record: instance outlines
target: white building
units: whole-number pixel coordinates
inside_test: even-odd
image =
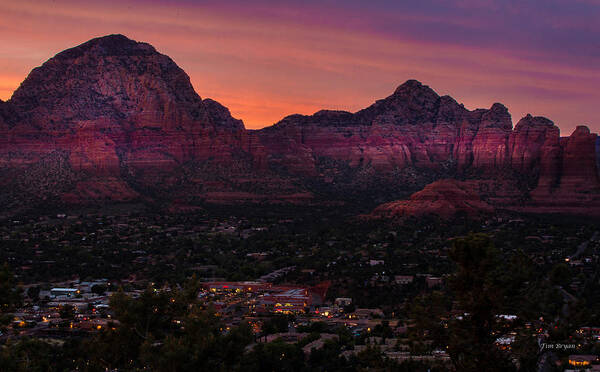
[[[75,294],[79,294],[79,290],[74,288],[52,288],[50,292],[51,296],[55,297],[60,296],[64,296],[71,297],[77,295]]]

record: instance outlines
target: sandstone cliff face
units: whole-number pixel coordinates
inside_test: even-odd
[[[452,159],[460,134],[461,126],[474,126],[474,116],[450,97],[439,97],[434,91],[418,82],[411,80],[402,85],[388,98],[378,101],[371,106],[354,114],[340,111],[321,111],[311,116],[297,115],[289,116],[273,126],[257,132],[256,136],[265,147],[269,161],[288,167],[293,171],[312,173],[319,157],[324,157],[347,161],[350,166],[358,166],[371,165],[381,172],[409,166],[437,169],[442,162]],[[471,143],[463,144],[465,151],[472,152]],[[458,155],[472,160],[472,153]]]
[[[556,163],[561,156],[558,127],[548,119],[529,115],[521,119],[513,130],[511,118],[506,107],[496,102],[490,109],[467,110],[448,96],[441,97],[428,87],[414,81],[409,81],[402,85],[390,96],[357,113],[321,111],[311,116],[293,115],[272,126],[257,132],[255,136],[263,146],[269,162],[288,167],[292,171],[313,173],[319,157],[326,157],[348,161],[351,166],[370,164],[381,172],[411,166],[418,168],[438,169],[441,163],[452,161],[460,172],[478,171],[490,174],[506,168],[535,179],[543,172],[544,182],[557,182],[551,180],[561,169]]]
[[[540,148],[539,165],[539,177],[537,187],[534,191],[534,194],[552,193],[558,185],[561,176],[562,170],[563,147],[561,145],[561,140],[559,130],[557,127],[553,126],[547,130],[544,137],[544,141]]]
[[[512,124],[511,117],[506,107],[496,102],[489,110],[476,110],[477,120],[476,134],[472,142],[473,161],[472,166],[479,169],[498,169],[506,166],[509,159],[509,138],[512,131]],[[468,163],[462,163],[463,168],[468,166]],[[460,156],[468,156],[468,150],[465,154]]]
[[[439,179],[452,178],[479,180],[475,189],[472,183],[437,182],[400,209],[416,211],[415,203],[425,200],[437,210],[448,208],[469,214],[471,208],[500,205],[536,211],[551,206],[552,211],[600,208],[599,183],[600,140],[585,127],[578,128],[569,138],[561,138],[558,128],[548,119],[527,115],[514,128],[507,108],[497,102],[488,109],[468,110],[449,96],[440,96],[430,88],[412,79],[401,85],[389,96],[356,113],[323,110],[311,115],[290,115],[271,127],[248,132],[241,121],[231,117],[229,110],[213,100],[201,98],[194,90],[187,75],[170,58],[157,52],[153,47],[116,34],[92,40],[56,55],[31,73],[7,102],[0,101],[0,186],[18,196],[25,194],[42,202],[55,197],[73,203],[159,199],[170,200],[183,210],[186,203],[280,200],[288,203],[338,199],[354,202],[368,194],[370,199],[387,201],[410,194]],[[482,191],[486,195],[484,204],[474,202]]]
[[[585,126],[578,126],[565,143],[562,162],[562,170],[559,188],[560,192],[598,192],[600,189],[600,185],[597,168],[596,148],[597,134],[593,133]]]
[[[591,133],[587,127],[581,125],[568,137],[560,138],[558,128],[546,119],[527,116],[521,120],[510,136],[508,149],[511,154],[509,169],[516,172],[516,178],[539,173],[535,187],[526,199],[526,192],[516,183],[481,179],[461,183],[435,182],[427,186],[420,192],[413,194],[409,200],[402,200],[385,204],[375,209],[371,216],[378,218],[383,216],[398,217],[432,214],[445,218],[451,218],[460,213],[473,217],[478,215],[473,209],[479,208],[481,212],[486,213],[495,206],[500,209],[531,213],[555,213],[600,216],[600,178],[598,174],[597,135]],[[485,204],[479,204],[470,200],[478,201],[482,190],[487,194]],[[459,187],[464,193],[457,192]]]
[[[558,132],[558,128],[548,119],[541,117],[534,117],[529,114],[517,123],[514,130],[511,134],[509,141],[509,147],[511,167],[518,172],[525,173],[533,171],[539,164],[542,153],[542,146],[545,144],[547,136],[555,136]]]
[[[412,166],[419,168],[439,169],[443,162],[454,162],[460,170],[475,168],[485,170],[495,170],[505,167],[509,162],[509,138],[512,132],[511,116],[503,105],[496,103],[488,110],[468,111],[449,96],[440,97],[432,89],[412,80],[398,87],[394,94],[357,113],[321,111],[311,116],[293,115],[270,127],[258,132],[257,136],[264,146],[271,161],[288,165],[292,170],[311,172],[318,157],[327,157],[348,161],[351,166],[370,164],[379,170],[385,171]]]
[[[156,147],[156,138],[162,137],[163,143],[159,145],[179,161],[199,156],[206,156],[206,148],[195,144],[196,139],[201,142],[208,136],[213,138],[229,134],[239,137],[244,128],[242,122],[231,117],[227,109],[213,100],[202,100],[194,90],[187,75],[168,57],[159,53],[149,44],[135,42],[121,35],[112,35],[89,41],[79,46],[60,53],[32,71],[7,103],[16,113],[8,123],[16,134],[22,129],[32,132],[37,128],[44,133],[70,134],[83,122],[96,122],[97,132],[112,138],[127,151],[135,151],[148,145]],[[239,147],[238,138],[221,139],[223,143],[230,141],[235,148]],[[144,137],[150,137],[147,145],[143,143]]]

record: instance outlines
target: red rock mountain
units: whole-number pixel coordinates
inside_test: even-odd
[[[501,168],[508,165],[513,150],[516,158],[528,149],[514,146],[509,148],[511,142],[517,142],[513,138],[511,117],[505,107],[497,103],[488,110],[469,111],[449,96],[440,97],[430,88],[414,80],[409,80],[398,88],[392,95],[356,113],[322,110],[311,116],[291,115],[272,127],[261,130],[258,135],[272,161],[280,161],[292,170],[312,174],[316,172],[318,158],[323,157],[348,161],[350,166],[370,165],[379,171],[387,172],[408,167],[437,170],[449,162],[464,170],[473,168],[485,170]]]
[[[422,190],[412,195],[410,199],[391,202],[379,206],[373,211],[372,215],[380,218],[403,218],[413,216],[419,217],[430,214],[438,216],[442,218],[450,218],[460,214],[466,215],[468,217],[476,217],[483,214],[488,214],[494,212],[494,207],[482,200],[477,190],[478,188],[477,181],[461,181],[450,179],[448,180],[440,180],[428,185]]]
[[[434,184],[410,198],[448,207],[441,199],[453,194],[462,206],[500,206],[524,211],[590,213],[600,209],[599,140],[585,127],[580,127],[569,137],[561,138],[558,127],[546,118],[526,116],[513,127],[508,109],[497,102],[490,108],[470,111],[449,96],[440,96],[430,88],[412,79],[399,86],[393,94],[356,113],[323,110],[309,116],[291,115],[272,126],[256,131],[245,130],[242,121],[232,118],[228,110],[215,101],[198,97],[185,73],[168,57],[159,53],[149,44],[136,42],[121,35],[112,35],[92,40],[58,54],[31,72],[7,103],[0,101],[0,172],[2,176],[0,200],[10,207],[72,203],[104,203],[112,201],[150,201],[185,206],[206,202],[275,201],[304,202],[340,201],[370,204],[406,197],[436,180],[456,178],[478,181],[463,183],[447,181]],[[468,202],[477,194],[482,204]],[[477,183],[475,194],[465,190]]]
[[[242,122],[231,117],[228,110],[216,102],[208,99],[202,100],[194,90],[187,75],[168,57],[159,53],[149,44],[136,42],[121,35],[112,35],[95,39],[60,53],[32,71],[8,102],[2,104],[3,139],[0,148],[2,162],[23,184],[45,182],[40,179],[52,175],[27,173],[37,169],[40,163],[50,161],[66,176],[49,181],[48,189],[58,189],[60,198],[75,202],[89,200],[130,200],[140,197],[135,184],[177,182],[172,178],[173,170],[186,162],[210,159],[218,163],[227,163],[240,151],[246,134]],[[47,190],[33,189],[19,192],[44,195]]]

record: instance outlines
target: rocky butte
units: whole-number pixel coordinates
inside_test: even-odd
[[[0,101],[0,168],[3,206],[14,210],[70,204],[100,204],[120,202],[150,202],[174,208],[185,208],[207,202],[289,202],[298,203],[347,202],[369,205],[391,202],[376,209],[374,215],[399,216],[427,213],[447,215],[452,211],[470,214],[486,213],[499,208],[532,213],[562,213],[600,215],[599,140],[583,125],[568,137],[561,137],[558,126],[546,118],[525,116],[514,127],[508,109],[497,102],[488,109],[468,110],[449,96],[439,96],[434,90],[413,79],[403,83],[389,96],[356,113],[323,110],[309,116],[294,114],[267,128],[252,131],[245,129],[242,122],[232,117],[228,109],[213,100],[201,98],[192,87],[189,77],[168,57],[157,52],[151,45],[131,40],[120,34],[97,38],[60,53],[32,71],[7,102]]]

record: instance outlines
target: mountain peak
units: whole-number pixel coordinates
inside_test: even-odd
[[[413,79],[414,80],[408,80],[397,88],[392,95],[386,99],[395,103],[395,105],[406,109],[417,110],[435,110],[434,106],[435,106],[439,103],[440,97],[434,90],[418,81]],[[456,102],[452,99],[453,102]]]
[[[397,88],[393,94],[384,99],[376,101],[374,104],[356,113],[360,122],[387,123],[399,125],[421,123],[434,121],[439,109],[441,100],[439,95],[432,89],[416,80],[408,80]],[[446,99],[443,103],[449,103],[451,107],[453,104]],[[459,105],[454,102],[457,107]]]
[[[238,121],[225,119],[226,114],[215,105],[204,104],[192,86],[188,75],[169,57],[160,53],[149,44],[132,40],[123,35],[116,34],[96,38],[75,47],[59,53],[41,66],[34,69],[14,93],[9,102],[19,113],[19,121],[38,127],[68,128],[81,121],[107,119],[112,123],[122,125],[141,125],[156,128],[212,125],[211,118],[220,118],[230,126],[241,127]],[[219,112],[207,112],[206,107],[210,107]]]
[[[590,135],[591,133],[591,132],[588,126],[584,125],[578,125],[572,134],[573,135]]]
[[[498,113],[508,113],[508,111],[507,107],[502,104],[503,103],[496,102],[491,106],[490,110]]]
[[[413,79],[410,79],[398,86],[394,92],[394,95],[419,94],[417,93],[423,94],[439,96],[428,86],[423,84],[417,80]]]
[[[515,127],[516,132],[525,128],[550,128],[555,127],[554,122],[544,117],[540,116],[535,116],[535,117],[528,113],[526,116],[519,120],[519,121]]]
[[[149,55],[158,53],[153,46],[149,44],[132,40],[121,34],[112,34],[92,39],[77,46],[58,53],[54,58],[59,59],[74,59],[89,53],[98,57],[113,56],[122,56]]]

